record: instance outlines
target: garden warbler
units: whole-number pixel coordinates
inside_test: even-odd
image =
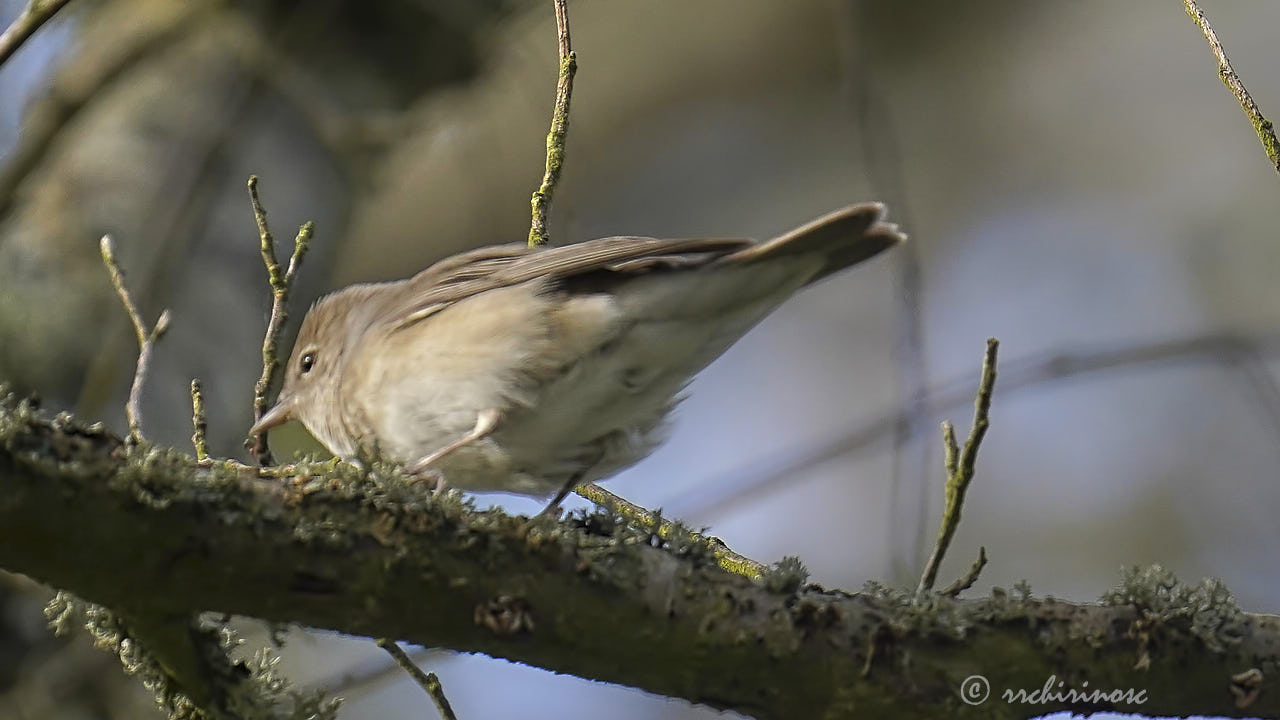
[[[561,247],[490,246],[452,256],[403,281],[353,285],[319,299],[307,313],[287,365],[278,401],[251,429],[256,433],[296,418],[335,455],[354,462],[362,457],[385,458],[454,488],[555,497],[550,508],[578,484],[603,478],[646,457],[661,442],[663,424],[690,378],[800,288],[875,255],[905,239],[896,226],[882,221],[883,205],[870,203],[840,209],[772,240],[609,237]]]

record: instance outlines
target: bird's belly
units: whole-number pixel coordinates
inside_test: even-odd
[[[599,363],[585,363],[540,390],[529,405],[511,404],[498,395],[473,394],[471,403],[416,404],[408,402],[412,392],[386,399],[396,419],[376,431],[376,446],[371,452],[406,466],[458,440],[472,430],[482,409],[498,406],[502,414],[497,428],[490,436],[466,444],[432,463],[431,468],[442,473],[449,487],[478,492],[505,492],[543,497],[553,495],[572,480],[595,481],[631,465],[648,455],[663,439],[661,424],[675,403],[673,397],[683,383],[660,383],[641,392],[626,388],[615,369]]]
[[[664,439],[663,422],[674,403],[671,392],[637,402],[635,397],[615,397],[611,411],[606,415],[591,411],[588,403],[602,399],[593,394],[571,391],[553,403],[540,403],[536,411],[521,408],[509,412],[493,435],[463,448],[441,459],[438,467],[451,487],[480,492],[504,492],[549,497],[571,482],[587,482],[602,479],[641,460],[653,451]]]

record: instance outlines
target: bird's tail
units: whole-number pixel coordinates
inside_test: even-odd
[[[868,259],[883,251],[906,240],[906,235],[895,225],[882,220],[885,208],[881,203],[864,203],[841,208],[770,240],[752,245],[717,259],[717,264],[743,264],[789,255],[819,255],[825,258],[825,264],[808,282],[814,282],[830,274]]]

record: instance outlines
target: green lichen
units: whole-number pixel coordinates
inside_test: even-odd
[[[794,556],[786,556],[775,564],[761,579],[764,586],[770,592],[780,594],[789,594],[794,593],[802,587],[809,577],[809,572],[800,559]]]
[[[118,657],[126,674],[137,677],[153,695],[158,707],[172,720],[210,720],[214,718],[235,718],[239,720],[336,720],[340,699],[326,697],[325,691],[302,692],[295,689],[278,671],[279,657],[269,648],[260,649],[244,659],[237,660],[232,656],[244,643],[225,622],[209,618],[200,619],[191,632],[199,653],[203,654],[202,665],[214,678],[207,679],[222,692],[217,708],[202,708],[180,689],[163,662],[131,632],[129,623],[107,608],[84,601],[68,593],[60,592],[46,605],[45,614],[55,634],[64,635],[80,625],[86,630],[95,647]]]
[[[1230,646],[1239,644],[1245,632],[1245,616],[1230,592],[1221,581],[1215,578],[1207,578],[1195,585],[1181,584],[1173,572],[1159,565],[1144,568],[1128,567],[1123,569],[1121,583],[1103,595],[1101,600],[1104,604],[1116,606],[1123,605],[1133,606],[1139,613],[1142,624],[1147,628],[1159,625],[1167,625],[1182,628],[1201,640],[1207,648],[1215,652],[1223,652]]]

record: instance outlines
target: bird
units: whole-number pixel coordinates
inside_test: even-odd
[[[393,462],[412,475],[434,478],[436,487],[552,498],[549,510],[580,484],[604,479],[648,456],[666,438],[667,421],[692,377],[798,290],[881,253],[906,239],[879,203],[862,203],[836,210],[770,240],[695,238],[606,237],[557,247],[531,247],[523,243],[484,247],[447,257],[405,280],[351,285],[318,299],[306,313],[287,364],[277,402],[250,428],[253,435],[295,419],[336,456],[357,464],[370,457]]]

